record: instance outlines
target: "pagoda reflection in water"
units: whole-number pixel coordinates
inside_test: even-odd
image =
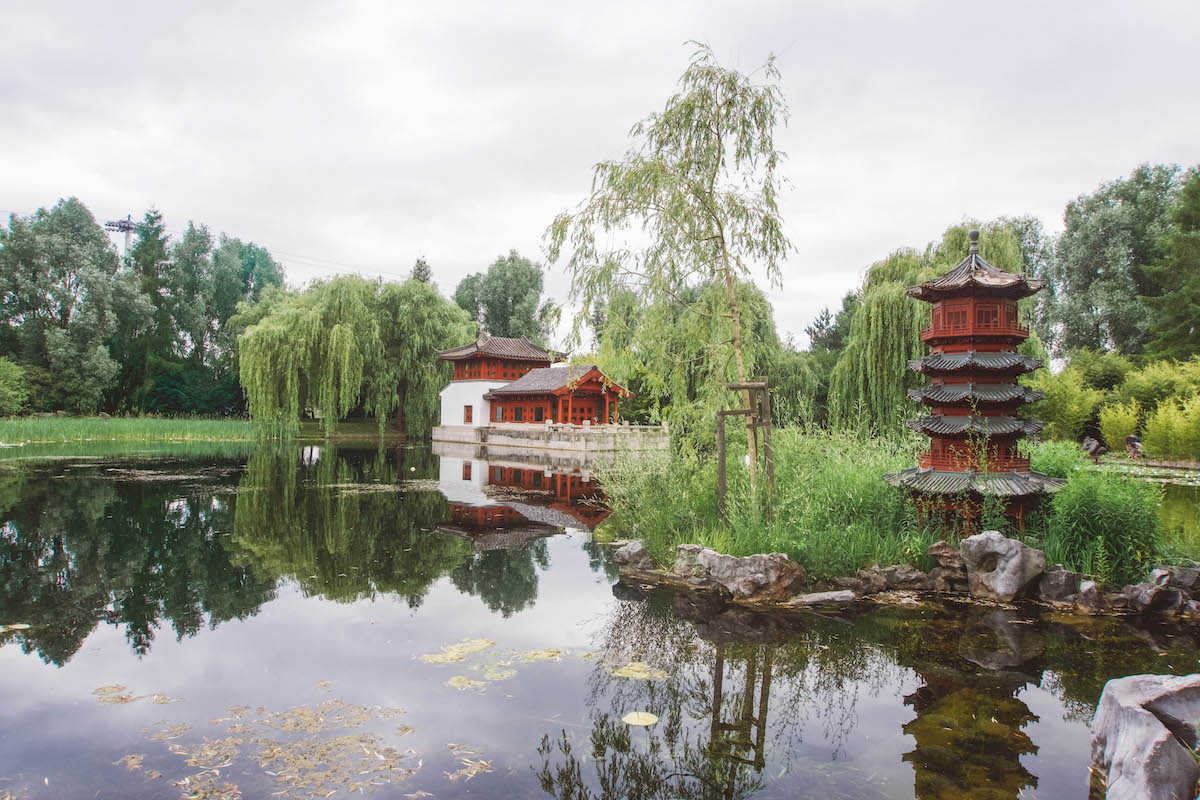
[[[439,456],[439,489],[449,502],[450,514],[437,530],[471,540],[477,551],[522,547],[531,541],[561,533],[568,529],[591,531],[611,513],[604,505],[604,494],[585,461],[564,461],[561,453],[550,454],[534,451],[495,455],[480,447],[465,448],[435,443],[435,451]]]

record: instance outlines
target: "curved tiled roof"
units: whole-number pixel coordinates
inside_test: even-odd
[[[516,360],[551,362],[561,359],[563,354],[542,348],[534,344],[526,337],[511,338],[490,336],[485,334],[475,342],[463,346],[437,351],[439,358],[452,361],[465,359],[478,355],[483,355]]]
[[[1038,420],[1003,416],[933,415],[910,420],[905,424],[912,430],[926,434],[952,435],[976,433],[991,436],[1010,435],[1014,434],[1031,435],[1041,431],[1045,424]]]
[[[956,494],[969,493],[1003,497],[1024,496],[1051,493],[1065,485],[1065,481],[1032,471],[995,473],[942,471],[917,467],[886,475],[883,478],[894,486],[926,494]]]
[[[1045,287],[1045,280],[1005,271],[984,260],[978,253],[978,230],[970,232],[971,244],[967,257],[955,267],[942,275],[906,289],[907,296],[928,302],[940,300],[948,296],[963,294],[967,289],[1014,298],[1028,297]]]
[[[584,378],[590,371],[595,370],[624,395],[630,397],[630,393],[607,379],[595,365],[571,365],[567,366],[535,368],[514,381],[492,389],[484,395],[484,399],[491,399],[496,395],[543,394],[561,389]]]
[[[992,403],[1014,402],[1033,403],[1042,398],[1043,392],[1015,384],[978,384],[970,382],[965,384],[951,384],[931,383],[907,391],[908,398],[918,402],[945,403],[960,402],[964,400]]]
[[[971,371],[1029,373],[1043,366],[1044,360],[1012,352],[983,352],[971,350],[966,352],[929,354],[918,360],[910,360],[907,365],[910,370],[920,373],[950,373]]]

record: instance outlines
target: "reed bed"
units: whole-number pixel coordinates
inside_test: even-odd
[[[251,441],[261,437],[260,427],[251,421],[236,419],[176,418],[144,416],[123,418],[81,417],[31,417],[0,418],[0,443],[10,446],[16,445],[100,441]]]

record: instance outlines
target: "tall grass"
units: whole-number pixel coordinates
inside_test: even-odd
[[[749,484],[743,463],[744,443],[730,447],[727,521],[721,523],[716,510],[716,462],[663,453],[620,459],[602,476],[614,512],[607,525],[623,536],[642,538],[662,564],[670,564],[676,543],[698,543],[734,555],[781,551],[800,563],[816,578],[852,574],[862,567],[906,562],[930,565],[924,553],[937,536],[917,526],[915,510],[902,494],[882,480],[882,474],[913,466],[916,457],[913,445],[886,439],[861,439],[845,434],[784,429],[775,432],[776,498],[769,518],[749,502]]]
[[[1048,563],[1061,563],[1070,569],[1094,576],[1103,583],[1127,584],[1139,581],[1158,558],[1162,548],[1162,526],[1159,507],[1163,493],[1159,486],[1142,481],[1129,479],[1114,473],[1088,470],[1077,472],[1052,500],[1043,546]]]
[[[0,420],[0,442],[9,445],[95,441],[157,441],[180,440],[219,441],[252,441],[260,436],[260,430],[256,423],[245,420],[223,419],[141,417],[130,418],[69,417],[13,417]]]

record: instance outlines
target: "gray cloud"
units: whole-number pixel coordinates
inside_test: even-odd
[[[780,328],[799,333],[820,308],[857,284],[865,267],[899,245],[921,247],[961,218],[1033,213],[1055,230],[1067,200],[1148,160],[1195,164],[1200,117],[1189,58],[1200,9],[1186,2],[1134,3],[617,3],[584,8],[555,3],[210,3],[194,6],[50,2],[6,7],[1,33],[0,210],[24,213],[74,193],[104,219],[159,206],[173,231],[194,220],[273,248],[295,282],[343,270],[400,277],[423,251],[444,291],[510,248],[537,255],[545,227],[556,212],[583,199],[594,162],[621,154],[630,125],[661,106],[690,56],[685,39],[707,40],[724,61],[751,70],[776,52],[793,118],[779,138],[793,187],[782,203],[795,249],[784,270],[784,289],[772,292]],[[567,277],[553,270],[548,287],[561,300],[568,290]]]

